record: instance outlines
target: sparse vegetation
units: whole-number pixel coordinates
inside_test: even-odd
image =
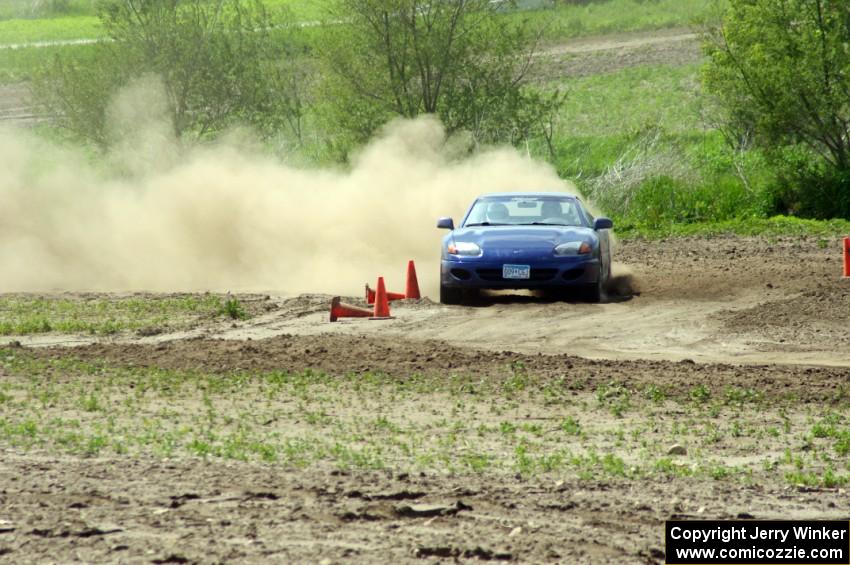
[[[54,299],[21,295],[0,298],[0,335],[25,335],[51,332],[108,335],[124,331],[138,331],[142,333],[157,333],[187,329],[206,319],[218,317],[241,320],[247,319],[250,315],[244,304],[238,298],[213,295],[199,298],[196,294],[176,297],[111,299],[100,298],[86,299]]]
[[[765,474],[793,484],[824,486],[846,484],[848,443],[845,417],[834,411],[821,418],[813,406],[809,418],[810,449],[799,451],[798,434],[807,427],[805,413],[796,411],[793,423],[782,414],[786,404],[773,398],[769,403],[745,390],[729,389],[715,412],[703,409],[711,399],[702,387],[667,395],[663,404],[622,384],[610,383],[571,399],[571,416],[558,416],[564,407],[547,403],[546,383],[530,374],[522,391],[505,385],[515,379],[514,369],[477,384],[472,395],[466,378],[412,375],[402,378],[376,373],[336,376],[314,371],[231,372],[221,373],[116,366],[104,362],[35,356],[22,349],[0,349],[0,369],[4,372],[0,442],[25,450],[48,450],[80,455],[191,457],[251,460],[297,467],[331,464],[342,469],[383,469],[484,474],[518,473],[524,476],[552,475],[583,480],[667,476],[742,481]],[[517,414],[509,419],[492,413],[488,406],[502,404],[509,415],[518,399],[525,406],[534,406],[534,421]],[[667,456],[667,447],[673,442],[691,446],[687,456]],[[786,434],[759,433],[750,439],[752,431],[784,426],[788,421]],[[62,379],[42,379],[40,375],[60,371]],[[463,398],[459,406],[439,399]],[[424,405],[433,407],[425,414],[413,408]],[[596,409],[598,402],[611,409],[607,414]],[[675,405],[677,417],[663,417]],[[738,444],[726,443],[726,437],[735,437]]]

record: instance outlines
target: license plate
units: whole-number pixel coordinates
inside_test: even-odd
[[[503,279],[530,279],[530,265],[519,265],[505,264],[503,267]]]

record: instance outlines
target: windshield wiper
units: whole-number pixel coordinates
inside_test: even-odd
[[[486,222],[474,223],[470,223],[465,225],[464,227],[468,227],[489,226],[497,226],[512,225],[510,224],[498,223],[494,223],[488,222],[484,221]]]
[[[552,226],[568,227],[571,225],[569,224],[560,223],[542,222],[530,222],[532,223],[528,223],[518,224],[521,225],[531,225]]]

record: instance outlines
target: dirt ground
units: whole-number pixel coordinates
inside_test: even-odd
[[[698,36],[690,29],[671,29],[658,31],[615,34],[574,40],[541,48],[536,63],[532,68],[532,74],[534,78],[543,82],[559,78],[591,76],[619,71],[627,68],[651,65],[683,66],[700,62],[703,58]]]
[[[843,493],[813,489],[799,491],[767,485],[740,486],[721,482],[698,484],[678,480],[676,486],[650,481],[548,481],[376,473],[354,473],[318,470],[300,474],[267,466],[184,462],[36,459],[4,456],[0,477],[5,521],[0,523],[0,550],[16,562],[146,562],[150,563],[241,562],[335,563],[340,562],[431,563],[486,561],[592,563],[663,563],[663,520],[668,519],[733,519],[742,517],[843,519],[847,498]]]
[[[254,318],[237,322],[211,320],[189,330],[120,334],[106,337],[56,335],[12,336],[0,339],[33,363],[72,358],[107,366],[221,373],[314,370],[356,381],[359,375],[385,374],[401,380],[427,374],[438,383],[452,375],[476,383],[503,377],[507,367],[520,367],[536,387],[559,383],[569,401],[529,398],[510,409],[521,422],[549,422],[576,413],[594,450],[617,452],[635,470],[645,461],[671,466],[723,462],[738,470],[774,436],[762,433],[775,425],[804,429],[827,412],[845,416],[850,375],[850,282],[841,279],[839,238],[747,238],[729,237],[624,242],[617,248],[618,278],[606,303],[596,305],[504,293],[464,306],[445,307],[427,299],[393,304],[394,320],[328,322],[328,295],[252,297]],[[434,562],[477,561],[627,563],[663,563],[663,520],[670,518],[841,518],[849,501],[842,484],[798,485],[769,470],[787,450],[812,450],[812,461],[827,452],[795,430],[746,471],[674,474],[663,478],[641,470],[579,476],[569,472],[514,472],[510,467],[474,472],[432,465],[421,470],[391,463],[378,470],[340,467],[320,458],[306,466],[212,457],[101,454],[77,457],[41,447],[6,446],[0,459],[0,553],[17,562]],[[459,416],[456,396],[424,390],[416,397],[393,397],[377,408],[391,420],[422,424],[423,441],[440,441],[444,419]],[[640,413],[612,416],[600,393],[613,385],[632,391],[664,390],[668,399]],[[739,391],[764,400],[754,409],[695,411],[686,404],[704,385],[715,391]],[[690,450],[684,463],[666,458],[669,430],[684,426],[720,430],[733,418],[742,418],[741,430],[710,441],[684,434]],[[370,393],[344,407],[329,393],[320,410],[356,418],[372,411]],[[503,447],[480,432],[447,449],[452,453],[477,447],[496,453]],[[308,436],[310,428],[300,416],[279,424],[281,431]],[[478,413],[476,407],[467,418],[485,427],[506,418]],[[0,364],[0,383],[15,384],[16,371]],[[846,449],[830,462],[839,472],[847,467]],[[43,377],[61,382],[77,379],[54,371]],[[503,402],[483,394],[482,406]],[[553,438],[546,449],[574,440]]]

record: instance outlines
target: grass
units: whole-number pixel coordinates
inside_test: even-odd
[[[58,54],[83,57],[96,46],[83,44],[84,45],[32,47],[0,50],[0,84],[22,82],[31,80],[38,69],[47,64]]]
[[[103,35],[103,30],[99,19],[94,16],[64,16],[47,19],[18,19],[0,20],[0,45],[45,41],[56,41],[98,38]]]
[[[537,26],[545,27],[545,40],[556,41],[583,36],[687,26],[706,11],[711,4],[710,0],[660,0],[649,2],[638,0],[605,0],[583,5],[564,5],[539,9],[523,9],[507,17],[526,20]],[[13,2],[0,8],[0,44],[40,41],[52,41],[100,37],[104,33],[96,14],[96,3],[86,0],[55,0],[66,5],[65,9],[43,9],[35,12],[25,3]],[[309,22],[323,20],[328,14],[329,0],[312,1],[304,0],[265,0],[266,7],[273,9],[287,8],[296,20]],[[525,1],[519,5],[531,8],[550,3]]]
[[[87,4],[78,3],[79,9],[73,10],[69,13],[57,12],[47,17],[27,18],[27,10],[13,12],[6,8],[5,14],[19,14],[19,16],[3,18],[0,11],[0,45],[101,38],[106,35],[93,7],[87,7]],[[325,12],[321,2],[309,2],[302,0],[267,0],[266,5],[272,9],[287,7],[298,21],[312,21],[321,19]]]
[[[38,4],[30,0],[4,0],[0,7],[0,20],[15,19],[60,19],[71,16],[83,17],[88,16],[96,16],[98,0],[52,0]],[[265,5],[271,9],[285,7],[289,9],[297,16],[304,19],[319,19],[324,12],[328,0],[265,0]]]
[[[368,374],[330,375],[314,371],[229,372],[225,373],[111,365],[100,361],[82,361],[71,357],[41,358],[22,348],[0,348],[0,446],[27,452],[116,457],[157,456],[172,458],[193,457],[255,461],[290,467],[330,466],[342,469],[554,477],[585,480],[665,480],[678,477],[746,483],[772,481],[821,486],[844,484],[848,475],[847,404],[841,400],[829,403],[824,417],[823,406],[765,397],[743,388],[712,390],[707,384],[673,393],[632,389],[622,383],[608,383],[593,390],[576,389],[569,374],[557,386],[527,372],[522,390],[506,385],[516,379],[517,368],[509,366],[483,380],[452,374],[439,376]],[[668,455],[671,444],[687,446],[687,455]]]
[[[607,137],[628,136],[650,129],[658,128],[670,134],[687,133],[705,128],[701,120],[702,94],[698,76],[700,64],[682,66],[658,65],[632,67],[608,73],[557,81],[550,84],[568,92],[568,99],[559,118],[570,137]]]
[[[616,229],[618,237],[625,239],[635,238],[654,239],[661,239],[673,237],[712,237],[722,235],[756,236],[773,237],[790,236],[835,238],[847,236],[850,232],[850,221],[841,219],[827,221],[796,218],[781,215],[768,218],[753,217],[713,222],[687,223],[671,223],[655,227],[640,225],[622,225]],[[825,239],[818,244],[829,240]]]
[[[611,73],[575,79],[558,85],[568,90],[569,98],[560,116],[562,135],[556,141],[556,164],[561,175],[574,180],[579,190],[603,213],[612,217],[619,226],[643,231],[660,230],[674,224],[693,224],[724,221],[763,215],[770,207],[769,180],[764,164],[755,154],[745,157],[735,154],[725,143],[722,136],[704,123],[702,95],[698,79],[699,65],[679,67],[656,65],[624,69]]]
[[[561,134],[556,138],[554,162],[561,176],[570,179],[599,212],[613,218],[617,233],[623,237],[709,236],[728,233],[743,235],[815,235],[827,237],[850,233],[850,223],[841,220],[813,221],[779,215],[777,182],[767,158],[757,150],[740,153],[733,150],[705,119],[706,109],[698,79],[699,65],[682,66],[654,65],[626,69],[555,83],[568,92],[568,101],[559,117]],[[547,155],[540,146],[535,146],[536,155],[543,157]]]
[[[708,13],[712,4],[711,0],[654,0],[649,2],[642,0],[609,0],[580,4],[565,4],[553,9],[530,11],[512,17],[525,17],[538,25],[545,26],[545,39],[551,41],[594,35],[653,30],[690,26]]]
[[[51,332],[107,335],[125,331],[145,331],[155,333],[185,329],[195,326],[202,321],[219,317],[242,320],[250,317],[245,305],[236,298],[213,295],[202,297],[189,295],[167,298],[87,299],[58,299],[22,296],[0,297],[0,335],[26,335]]]
[[[40,42],[53,42],[70,41],[84,39],[98,39],[105,36],[105,32],[99,18],[94,15],[73,15],[34,19],[0,19],[0,45],[13,45]],[[295,13],[295,17],[302,21],[321,16],[312,4],[306,5]]]
[[[217,313],[235,320],[244,320],[250,317],[239,300],[234,298],[228,298],[223,305],[219,306]]]
[[[41,18],[72,15],[93,15],[97,4],[97,0],[52,0],[45,2],[35,2],[31,0],[4,0],[0,6],[0,20],[19,18]]]

